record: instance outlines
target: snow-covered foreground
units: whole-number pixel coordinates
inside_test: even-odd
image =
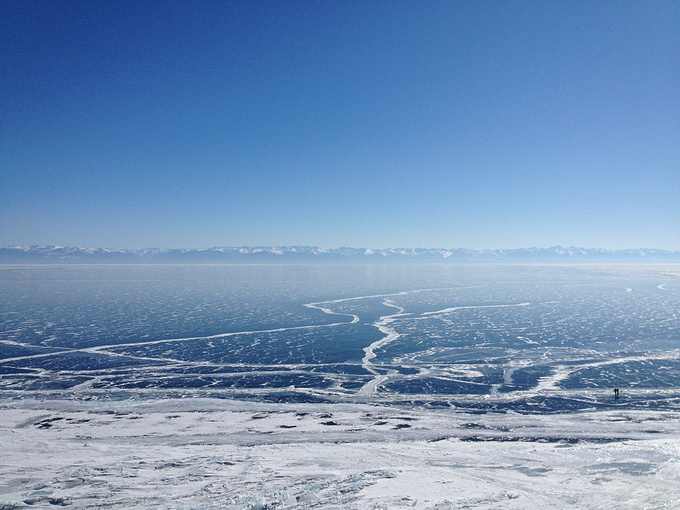
[[[621,410],[548,415],[523,415],[511,413],[470,414],[447,410],[406,409],[366,404],[273,404],[207,399],[178,399],[116,402],[25,399],[0,403],[0,508],[67,506],[71,508],[239,508],[342,508],[351,509],[396,508],[527,508],[680,508],[680,417],[677,413]]]

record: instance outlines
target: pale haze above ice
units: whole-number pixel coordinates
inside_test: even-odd
[[[680,250],[680,59],[680,4],[676,2],[295,2],[25,2],[2,2],[0,14],[0,245],[58,245],[128,249],[279,245],[457,248],[482,249],[563,246]]]

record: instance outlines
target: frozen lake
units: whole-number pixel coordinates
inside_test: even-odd
[[[157,266],[0,266],[0,447],[0,509],[27,506],[213,508],[543,508],[572,505],[582,508],[677,508],[680,483],[678,432],[680,397],[680,266],[540,266],[425,264],[339,265]]]

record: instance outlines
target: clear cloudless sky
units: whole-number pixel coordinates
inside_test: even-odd
[[[256,245],[300,245],[369,247],[503,248],[563,246],[680,249],[680,1],[330,1],[119,1],[3,0],[0,4],[0,245],[36,244],[137,249]]]

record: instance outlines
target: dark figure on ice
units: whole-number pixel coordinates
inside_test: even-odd
[[[615,400],[619,400],[619,389],[617,388],[614,389]]]

